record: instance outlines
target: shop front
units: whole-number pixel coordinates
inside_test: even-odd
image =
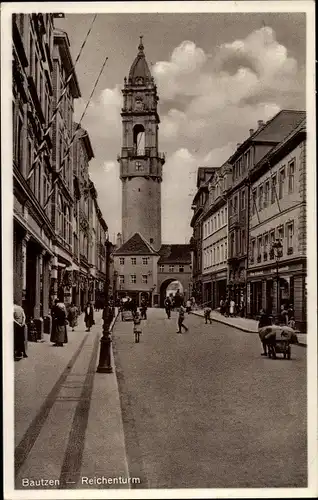
[[[288,307],[292,304],[294,311],[296,327],[302,331],[306,329],[306,311],[305,288],[306,270],[304,261],[295,263],[283,264],[278,268],[278,274],[276,265],[261,269],[248,270],[247,298],[248,297],[247,305],[249,317],[255,318],[259,313],[262,308],[274,316],[278,314],[282,306]]]
[[[227,295],[227,271],[225,268],[225,270],[214,273],[211,274],[212,286],[212,308],[215,309],[219,308],[221,299],[225,300]]]

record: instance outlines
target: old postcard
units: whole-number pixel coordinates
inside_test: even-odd
[[[317,496],[317,416],[316,171],[314,3],[310,1],[278,2],[204,2],[2,3],[2,206],[5,499],[10,500],[72,498],[289,498]]]

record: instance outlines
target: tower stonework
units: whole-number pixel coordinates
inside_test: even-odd
[[[120,165],[120,178],[122,182],[122,235],[124,244],[134,233],[139,232],[157,251],[161,245],[161,195],[162,167],[165,161],[164,155],[158,152],[158,132],[160,120],[157,110],[158,101],[157,88],[146,61],[141,37],[137,55],[131,67],[128,78],[124,80],[123,96],[122,119],[122,145],[121,154],[118,158]]]

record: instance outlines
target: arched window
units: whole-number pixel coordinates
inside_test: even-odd
[[[140,155],[144,155],[145,147],[145,130],[143,126],[144,125],[138,124],[134,126],[133,133],[133,138],[135,154]]]

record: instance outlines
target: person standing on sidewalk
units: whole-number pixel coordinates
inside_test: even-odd
[[[17,359],[26,358],[28,357],[26,353],[25,347],[26,343],[25,335],[26,323],[26,317],[23,309],[21,306],[14,304],[14,310],[13,314],[14,324],[14,358]]]
[[[186,332],[187,330],[188,332],[188,327],[183,323],[184,321],[186,309],[185,308],[182,304],[179,309],[178,320],[178,329],[177,333],[182,333],[182,330],[180,329],[184,328]]]
[[[66,308],[63,302],[56,299],[55,304],[52,310],[52,325],[51,342],[54,342],[54,346],[62,347],[66,343],[68,342],[66,323]]]
[[[234,317],[235,313],[235,301],[232,299],[230,302],[230,306],[229,313],[230,317]]]
[[[211,325],[212,323],[211,314],[212,310],[211,307],[207,306],[206,308],[205,306],[204,312],[205,324],[209,323],[208,322],[208,320]]]
[[[74,330],[74,329],[77,325],[78,315],[78,311],[76,306],[72,303],[71,303],[68,314],[68,318],[69,324],[72,329],[73,332]]]
[[[85,331],[89,332],[91,327],[95,324],[94,317],[94,310],[92,306],[91,302],[88,302],[86,307],[85,310],[84,322],[85,322],[87,330]]]

